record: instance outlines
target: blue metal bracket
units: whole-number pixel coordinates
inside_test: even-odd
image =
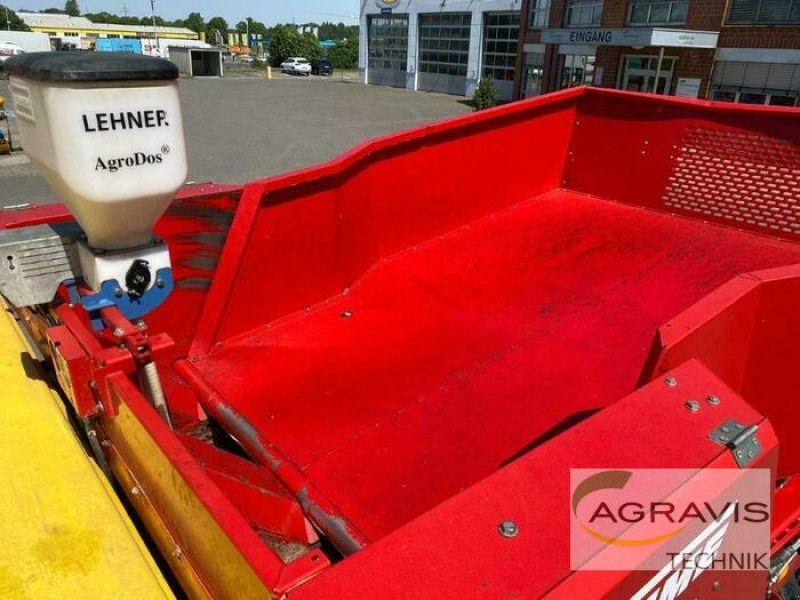
[[[137,319],[149,313],[157,308],[164,302],[174,289],[174,283],[171,268],[164,268],[157,271],[154,285],[140,297],[133,297],[122,291],[122,287],[115,279],[102,282],[100,291],[92,295],[82,297],[80,301],[88,312],[95,330],[101,329],[103,325],[99,317],[99,311],[104,308],[116,306],[128,320]]]

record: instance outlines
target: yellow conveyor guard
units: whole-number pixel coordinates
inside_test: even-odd
[[[173,597],[170,589],[104,475],[86,453],[72,429],[59,396],[38,373],[38,366],[31,357],[27,344],[12,315],[0,304],[0,463],[0,599],[141,599]]]

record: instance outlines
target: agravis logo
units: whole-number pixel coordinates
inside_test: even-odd
[[[570,508],[571,566],[577,570],[662,570],[667,562],[670,568],[693,573],[699,573],[709,567],[691,555],[697,545],[713,569],[758,570],[762,568],[769,549],[770,493],[770,471],[761,469],[717,469],[695,470],[667,469],[587,470],[576,469],[571,471]],[[711,554],[703,541],[715,531],[719,532],[719,543],[728,531],[724,551],[717,557],[718,545]]]

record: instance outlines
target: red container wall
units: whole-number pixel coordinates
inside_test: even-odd
[[[227,303],[215,340],[224,340],[343,292],[379,259],[559,186],[575,118],[575,100],[582,92],[574,91],[551,98],[507,107],[487,114],[453,120],[372,142],[321,168],[270,181],[255,213],[247,245],[240,251],[235,280],[217,284],[229,288]]]
[[[602,93],[588,89],[579,102],[579,113],[564,179],[565,186],[571,189],[619,201],[800,241],[800,149],[797,144],[800,134],[800,114],[794,109],[771,108],[756,110],[744,106],[682,101],[653,96],[620,92]]]

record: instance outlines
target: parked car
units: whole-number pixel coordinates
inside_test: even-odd
[[[319,75],[327,75],[329,76],[333,74],[333,67],[331,62],[327,59],[316,59],[311,62],[311,70],[312,74]]]
[[[282,72],[291,74],[310,75],[311,71],[311,65],[307,59],[302,57],[291,57],[284,61],[280,66]]]

